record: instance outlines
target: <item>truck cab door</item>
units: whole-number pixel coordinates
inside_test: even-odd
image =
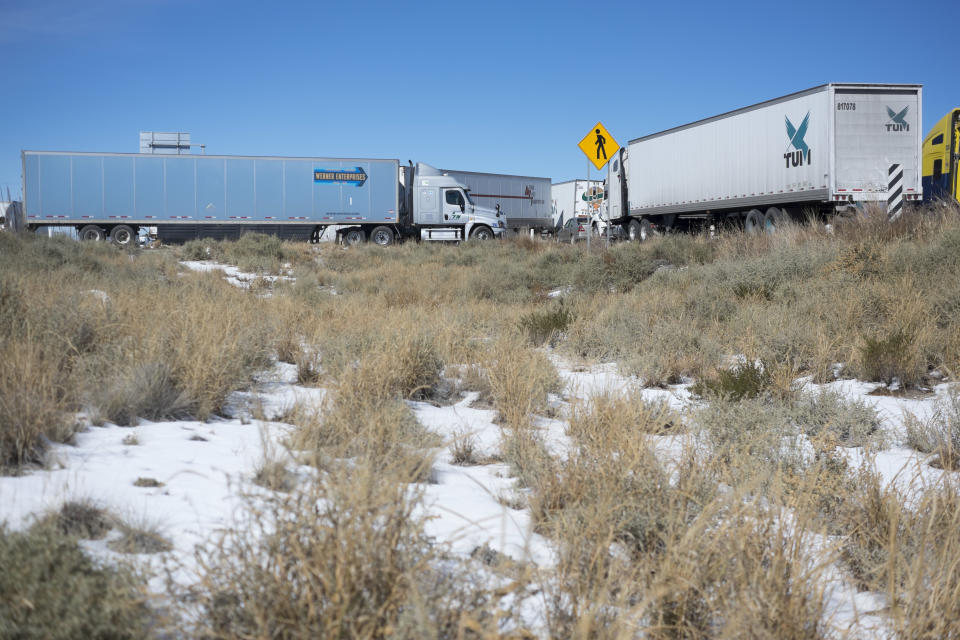
[[[960,202],[960,111],[956,111],[954,117],[953,143],[951,153],[951,177],[953,184],[953,197]]]
[[[462,190],[457,188],[442,189],[444,194],[443,201],[443,218],[442,223],[447,224],[465,224],[466,220],[466,199]]]

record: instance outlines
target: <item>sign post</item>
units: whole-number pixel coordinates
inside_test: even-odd
[[[587,190],[590,186],[590,163],[594,165],[600,171],[607,163],[610,157],[614,156],[620,148],[620,146],[600,121],[597,123],[577,145],[588,158],[587,171]],[[592,224],[589,225],[587,240],[587,247],[589,251],[592,232]],[[607,244],[609,247],[609,226],[607,222]]]

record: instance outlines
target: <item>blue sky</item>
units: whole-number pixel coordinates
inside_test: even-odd
[[[584,176],[587,161],[575,145],[599,119],[619,142],[826,82],[896,82],[924,84],[924,131],[960,101],[960,58],[954,33],[960,21],[960,2],[703,3],[691,2],[473,2],[217,2],[157,0],[87,2],[0,0],[0,190],[19,193],[21,149],[136,152],[139,131],[187,131],[212,154],[358,157],[413,159],[446,168],[546,176],[558,181]]]

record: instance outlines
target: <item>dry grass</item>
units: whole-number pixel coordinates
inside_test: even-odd
[[[902,637],[955,637],[958,562],[956,486],[931,489],[912,505],[867,472],[849,473],[839,447],[882,447],[885,436],[872,409],[828,393],[806,395],[793,386],[797,376],[833,381],[834,371],[909,387],[929,384],[932,369],[960,371],[960,211],[949,208],[905,217],[892,226],[872,218],[839,221],[830,234],[821,226],[790,226],[775,235],[665,236],[644,244],[586,251],[526,240],[482,245],[324,248],[290,246],[260,238],[184,247],[184,255],[218,258],[264,274],[294,264],[298,282],[277,284],[267,299],[229,286],[216,274],[181,274],[171,257],[39,239],[0,237],[0,463],[10,472],[42,461],[47,440],[69,440],[77,410],[120,424],[188,415],[201,418],[217,414],[228,396],[276,358],[297,365],[299,382],[330,388],[325,404],[293,408],[291,449],[317,467],[317,479],[291,484],[288,461],[268,453],[256,470],[259,483],[278,492],[251,506],[250,521],[202,553],[204,579],[195,595],[203,635],[211,637],[481,637],[525,630],[515,617],[520,601],[500,596],[539,589],[548,613],[546,633],[554,637],[823,637],[824,565],[839,559],[857,585],[889,594],[891,622]],[[499,412],[502,454],[523,490],[507,502],[531,506],[536,528],[559,549],[555,572],[510,574],[515,586],[492,593],[484,571],[506,571],[502,563],[468,567],[446,557],[425,538],[417,502],[440,440],[418,423],[407,401],[439,399],[447,363],[460,363],[459,384]],[[571,406],[568,455],[553,456],[538,425],[560,383],[548,352],[532,343],[587,362],[615,360],[652,387],[701,378],[708,403],[683,417],[631,394],[605,394]],[[911,443],[936,455],[939,467],[956,469],[956,407],[945,403],[935,419],[914,430]],[[465,465],[476,460],[475,448],[466,434],[450,443],[452,458]],[[839,554],[812,551],[823,532],[835,536]],[[729,371],[730,356],[763,363],[762,369]],[[545,294],[563,288],[563,305]]]
[[[214,638],[295,638],[478,637],[497,628],[497,620],[505,615],[497,605],[498,597],[467,580],[456,584],[448,572],[437,570],[440,557],[423,532],[424,520],[418,513],[419,494],[405,488],[406,470],[393,467],[386,459],[383,464],[344,466],[321,476],[318,482],[271,502],[264,511],[254,510],[249,526],[228,532],[218,544],[207,546],[200,554],[203,580],[198,595],[202,636]]]
[[[907,435],[906,444],[923,453],[933,453],[937,456],[931,461],[931,465],[937,468],[953,471],[960,471],[960,389],[952,387],[944,398],[938,400],[933,414],[929,419],[922,421],[911,415],[906,416]]]

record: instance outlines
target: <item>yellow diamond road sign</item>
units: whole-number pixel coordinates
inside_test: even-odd
[[[603,125],[602,123],[598,122],[579,143],[579,147],[596,167],[598,169],[602,169],[605,164],[616,154],[620,147]]]

